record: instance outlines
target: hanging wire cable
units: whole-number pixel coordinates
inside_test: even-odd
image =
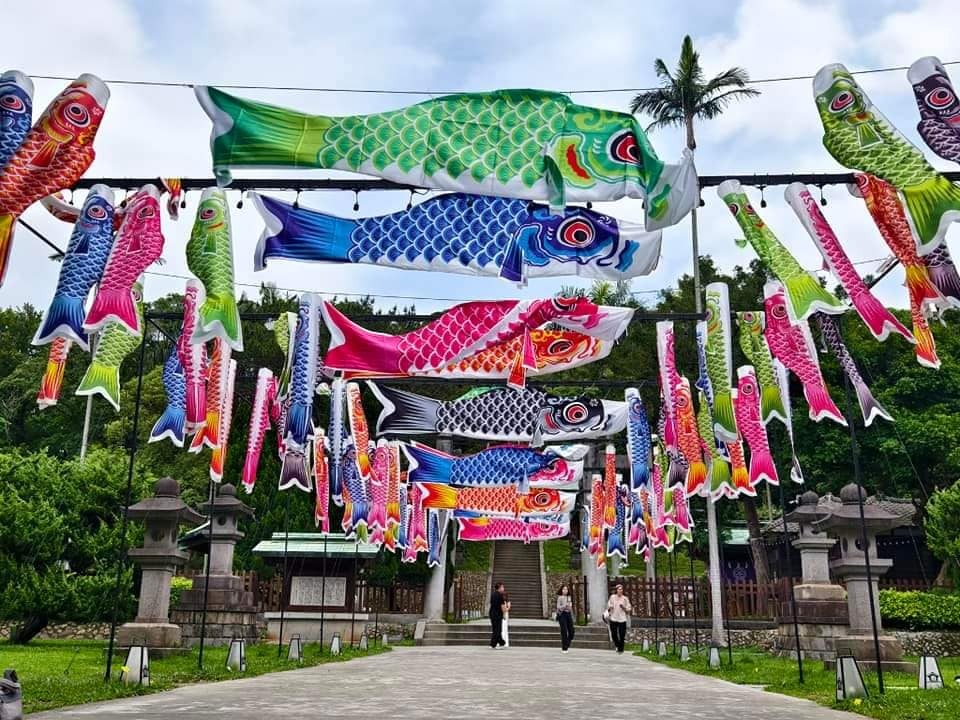
[[[260,90],[327,93],[389,95],[406,95],[429,96],[454,94],[466,92],[477,92],[459,89],[441,90],[396,89],[376,88],[346,88],[225,83],[208,83],[219,88],[246,90]],[[156,87],[191,88],[205,83],[174,81],[159,81],[124,79],[106,79],[107,84]],[[569,94],[593,94],[639,92],[645,92],[657,89],[656,87],[615,87],[604,88],[569,89],[562,92]],[[811,80],[814,75],[788,75],[754,79],[749,81],[747,85],[769,84]],[[854,75],[859,75],[906,71],[910,66],[890,66],[850,71]],[[28,74],[32,79],[43,80],[72,81],[73,77],[58,75]],[[959,60],[940,63],[945,66],[960,64]]]

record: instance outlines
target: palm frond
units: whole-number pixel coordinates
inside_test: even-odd
[[[746,70],[738,67],[733,67],[722,72],[710,79],[703,87],[703,91],[704,95],[710,95],[718,91],[733,87],[745,87],[749,82],[749,75]]]
[[[669,69],[663,60],[658,57],[654,62],[654,70],[658,78],[669,83],[674,83],[674,78]]]
[[[699,55],[694,48],[692,40],[688,34],[683,40],[680,57],[677,67],[676,74],[676,82],[680,85],[685,86],[691,89],[695,85],[700,85],[703,81],[703,71],[700,64]]]
[[[738,88],[740,89],[731,90],[716,96],[707,100],[700,105],[696,113],[697,117],[708,120],[718,117],[732,101],[757,96],[760,92],[751,88]]]
[[[632,113],[640,113],[656,117],[679,109],[680,105],[677,98],[672,94],[672,88],[659,88],[654,90],[643,92],[634,97],[630,105]]]
[[[682,112],[678,111],[674,114],[664,115],[651,122],[644,130],[648,133],[661,128],[676,127],[682,127],[685,122],[685,118]]]

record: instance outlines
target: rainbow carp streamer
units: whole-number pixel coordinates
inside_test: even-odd
[[[37,396],[37,403],[40,410],[56,405],[60,396],[69,352],[73,343],[69,338],[57,337],[50,345],[46,367],[41,382],[41,386]]]

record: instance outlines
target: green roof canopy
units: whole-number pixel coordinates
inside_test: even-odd
[[[270,539],[259,542],[252,550],[253,554],[268,558],[283,558],[285,545],[287,557],[308,557],[351,558],[357,556],[361,558],[371,558],[376,556],[380,546],[345,538],[344,534],[304,533],[273,533]]]

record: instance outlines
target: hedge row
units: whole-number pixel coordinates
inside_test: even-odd
[[[929,630],[960,629],[960,594],[944,594],[929,592],[882,590],[880,594],[880,606],[883,626],[911,630]]]

